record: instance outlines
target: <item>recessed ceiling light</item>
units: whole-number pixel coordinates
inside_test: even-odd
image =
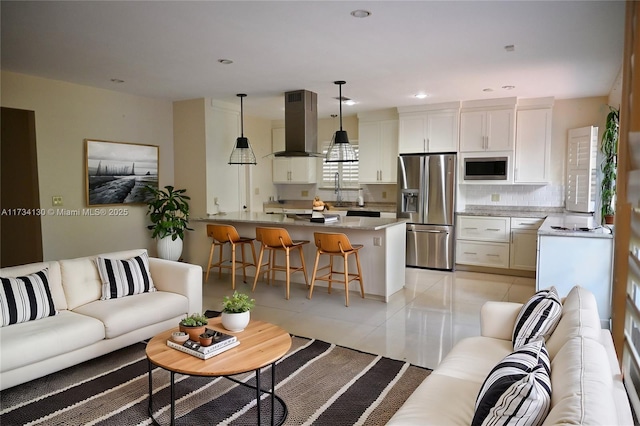
[[[515,87],[514,85],[506,85],[502,86],[502,89],[508,90],[512,90],[516,88]]]
[[[353,17],[360,18],[365,18],[370,16],[371,14],[371,12],[366,10],[360,9],[350,12]]]
[[[491,88],[486,88],[482,90],[485,92],[491,92],[494,90]]]
[[[424,99],[428,97],[429,95],[425,93],[418,93],[413,96],[419,99]]]
[[[114,78],[112,78],[109,80],[113,83],[120,84],[125,82],[125,81],[120,79]]]
[[[515,51],[515,45],[511,44],[512,45],[505,45],[504,48],[507,52],[511,52]]]
[[[359,103],[355,101],[350,98],[342,96],[343,97],[333,97],[335,98],[333,99],[340,100],[343,104],[351,106],[356,104]]]
[[[218,62],[222,64],[229,65],[227,64],[232,64],[233,62],[232,60],[228,59],[218,59]]]

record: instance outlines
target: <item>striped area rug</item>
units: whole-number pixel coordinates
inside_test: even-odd
[[[292,349],[276,366],[276,393],[287,403],[288,415],[284,425],[384,425],[420,383],[429,375],[431,371],[411,364],[334,345],[322,341],[293,337]],[[152,424],[147,412],[148,396],[148,376],[143,342],[37,380],[1,392],[0,424],[5,425],[147,425]],[[223,378],[205,378],[176,375],[176,425],[254,425],[257,420],[255,391]],[[156,367],[153,371],[154,395],[154,415],[161,424],[169,424],[169,373]],[[263,388],[271,384],[271,368],[264,368],[261,376]],[[270,419],[270,405],[267,400],[262,403],[263,424]],[[254,383],[255,373],[233,376],[248,383]],[[275,414],[282,414],[278,407]]]

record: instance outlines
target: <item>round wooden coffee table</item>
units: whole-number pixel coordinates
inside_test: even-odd
[[[273,324],[252,320],[242,332],[232,333],[223,328],[221,324],[221,318],[211,318],[207,327],[218,331],[237,336],[240,344],[235,347],[206,360],[203,360],[170,347],[166,343],[170,338],[172,332],[177,331],[177,327],[159,334],[152,338],[147,345],[146,350],[149,366],[149,414],[155,425],[158,423],[152,414],[153,395],[152,378],[152,364],[171,372],[171,425],[175,424],[174,378],[176,373],[194,376],[226,377],[231,380],[242,385],[251,387],[256,390],[257,411],[257,422],[259,426],[261,418],[260,401],[262,392],[271,393],[271,424],[274,425],[274,418],[275,398],[283,405],[283,418],[278,420],[278,424],[282,424],[286,418],[287,414],[286,404],[280,398],[275,395],[275,374],[276,362],[285,355],[291,346],[291,337],[285,330]],[[271,364],[271,390],[263,391],[260,386],[260,369]],[[255,388],[228,376],[244,373],[255,370],[256,378],[256,384]]]

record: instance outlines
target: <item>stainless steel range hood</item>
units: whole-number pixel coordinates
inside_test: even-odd
[[[324,155],[317,152],[317,94],[313,92],[305,90],[298,90],[285,93],[285,150],[271,154],[276,157],[320,157]]]

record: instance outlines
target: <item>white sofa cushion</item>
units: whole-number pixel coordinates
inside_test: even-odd
[[[40,320],[22,323],[0,328],[0,355],[1,371],[6,371],[35,363],[44,359],[54,357],[87,346],[104,339],[104,327],[101,322],[93,318],[67,311],[61,311],[58,315],[44,318]]]
[[[96,263],[102,283],[102,293],[101,300],[105,300],[137,294],[156,291],[154,284],[149,271],[149,262],[147,254],[143,253],[130,259],[112,259],[99,256],[96,260]]]
[[[53,301],[48,280],[48,270],[44,269],[35,273],[25,276],[0,278],[2,286],[0,288],[0,326],[6,326],[29,321],[38,320],[49,316],[53,316],[57,314]]]
[[[161,292],[144,293],[121,298],[95,301],[76,308],[74,312],[98,319],[104,324],[105,336],[109,338],[114,338],[140,328],[183,315],[188,311],[189,300],[184,296],[176,293]]]
[[[9,267],[7,267],[0,269],[0,277],[15,277],[27,275],[40,271],[46,268],[48,271],[48,276],[49,284],[54,303],[57,310],[63,310],[67,309],[67,304],[62,284],[60,265],[58,261],[53,261],[49,262],[41,262],[24,265]]]
[[[550,361],[542,337],[523,345],[507,356],[494,367],[482,385],[476,401],[476,408],[471,426],[528,425],[541,425],[549,411],[551,400]]]
[[[553,333],[561,317],[562,311],[562,305],[559,296],[555,287],[549,287],[551,288],[538,291],[525,303],[517,317],[513,332],[513,336],[512,340],[514,348],[516,349],[527,343],[540,337],[546,339]]]
[[[102,291],[102,283],[95,262],[96,256],[90,256],[81,258],[62,260],[59,261],[61,269],[62,283],[67,301],[68,309],[72,310],[78,307],[100,299]],[[143,249],[138,249],[113,253],[101,254],[98,256],[114,259],[129,259],[147,252]]]
[[[613,396],[613,379],[609,364],[608,356],[603,346],[595,340],[581,336],[575,336],[565,343],[552,361],[551,375],[553,384],[552,407],[544,423],[546,425],[566,424],[587,425],[620,425]]]

